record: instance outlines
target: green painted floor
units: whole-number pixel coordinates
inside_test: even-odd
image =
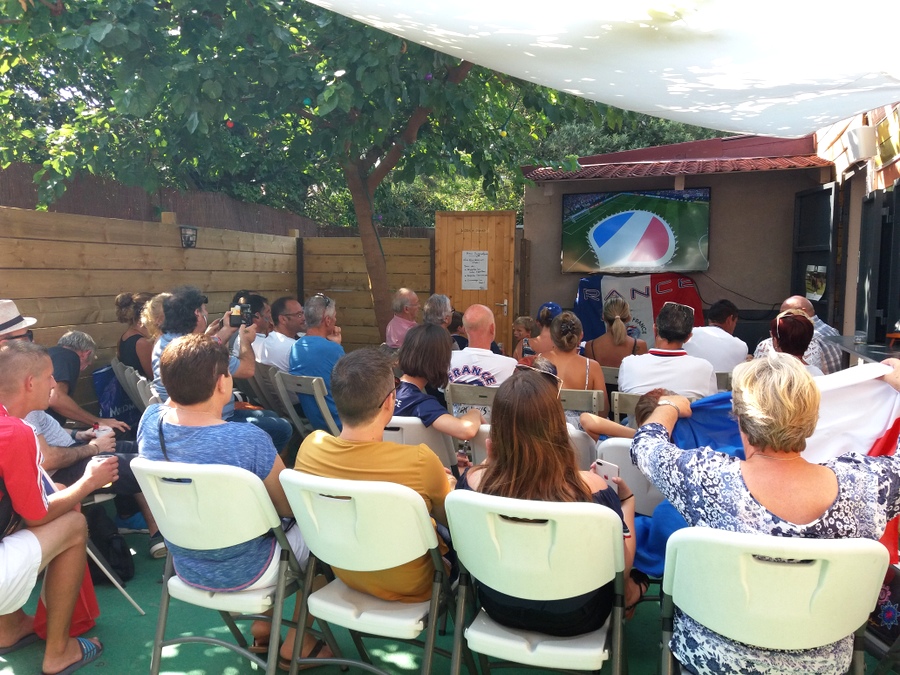
[[[124,675],[149,672],[149,659],[159,604],[163,560],[151,560],[147,554],[147,536],[129,534],[126,539],[135,551],[136,577],[126,586],[129,592],[148,614],[142,616],[110,585],[97,586],[97,594],[101,611],[96,627],[87,635],[99,637],[106,647],[101,658],[78,672],[87,674]],[[161,673],[184,675],[241,675],[259,672],[248,662],[224,649],[200,644],[186,644],[164,650]],[[628,675],[650,675],[657,672],[660,631],[657,602],[644,602],[639,606],[635,617],[626,627]],[[226,628],[218,623],[219,618],[216,613],[172,601],[168,634],[213,635],[228,640],[230,636]],[[387,641],[369,640],[370,651],[377,664],[398,675],[417,672],[420,654],[411,646]],[[0,675],[37,675],[41,672],[42,642],[5,657],[0,656]],[[345,655],[351,656],[355,654],[347,632],[335,627],[335,634]],[[438,656],[433,672],[439,675],[449,671],[449,661]],[[312,671],[326,675],[340,673],[337,667],[321,667]],[[449,634],[439,640],[439,645],[449,650],[452,638]],[[36,606],[36,592],[25,609],[30,612]],[[509,669],[504,671],[513,674],[538,671]],[[869,673],[874,668],[875,660],[867,656]]]

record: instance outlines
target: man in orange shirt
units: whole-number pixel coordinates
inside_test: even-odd
[[[315,431],[304,440],[298,452],[295,468],[306,473],[332,478],[394,482],[411,488],[421,495],[434,519],[446,526],[444,499],[453,486],[437,455],[425,445],[403,445],[383,440],[384,428],[393,415],[395,398],[394,376],[390,359],[376,349],[359,349],[341,358],[334,367],[331,380],[332,392],[343,426],[340,436],[335,437],[323,431]],[[409,602],[423,602],[431,597],[433,566],[428,555],[395,568],[373,572],[357,572],[333,568],[337,577],[350,587],[386,600]],[[448,551],[439,536],[442,555]]]

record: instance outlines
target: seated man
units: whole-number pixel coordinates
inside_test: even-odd
[[[707,313],[708,326],[694,328],[690,340],[683,344],[684,350],[690,355],[707,360],[712,364],[716,372],[731,372],[738,364],[748,360],[748,348],[746,343],[733,335],[738,321],[738,307],[728,300],[719,300],[711,305]]]
[[[144,522],[140,524],[140,530],[144,527],[150,536],[149,551],[152,558],[163,558],[167,553],[165,543],[130,467],[131,460],[137,455],[137,444],[133,441],[116,441],[114,435],[108,434],[97,437],[93,430],[67,432],[56,420],[42,410],[34,410],[25,417],[25,422],[34,429],[43,459],[41,467],[53,478],[54,483],[71,486],[84,475],[93,457],[100,453],[113,453],[118,459],[119,479],[110,486],[99,489],[94,492],[115,494],[118,514],[116,521],[117,525],[126,521],[129,514],[133,514],[136,505],[143,517]],[[119,507],[124,500],[125,508],[132,507],[124,514]],[[130,499],[122,500],[123,495]]]
[[[416,319],[419,309],[419,302],[417,294],[409,288],[400,288],[395,294],[392,300],[392,309],[394,316],[387,325],[385,343],[393,349],[399,349],[409,329],[416,325]]]
[[[378,350],[369,348],[356,350],[340,359],[335,366],[331,379],[333,396],[344,425],[340,437],[334,437],[324,431],[315,431],[304,440],[298,452],[295,468],[306,473],[326,477],[346,479],[388,481],[408,486],[420,494],[434,518],[446,526],[444,500],[451,488],[447,475],[437,456],[426,445],[410,446],[383,441],[384,428],[393,415],[395,404],[394,377],[390,359]],[[409,602],[425,601],[430,598],[433,572],[430,556],[426,555],[399,567],[375,572],[358,572],[333,568],[334,574],[350,587],[386,600]],[[447,549],[441,540],[441,552],[446,553]]]
[[[285,468],[269,435],[249,424],[237,424],[223,419],[223,408],[231,398],[233,385],[227,348],[210,337],[198,334],[189,334],[174,339],[159,356],[159,368],[170,396],[168,405],[151,404],[144,412],[138,430],[139,456],[155,461],[171,461],[195,464],[222,464],[247,469],[262,479],[278,515],[291,518],[292,514],[277,475]],[[271,533],[224,549],[196,550],[169,544],[178,576],[189,585],[213,591],[237,591],[273,583],[280,555],[280,547]],[[292,549],[299,563],[304,567],[309,553],[297,527],[285,531]],[[293,643],[292,637],[291,642],[282,646],[281,656],[289,659]],[[310,642],[303,654],[311,652],[315,641],[310,634]],[[254,626],[255,635],[261,627]]]
[[[281,297],[271,304],[271,316],[275,327],[262,342],[261,347],[257,353],[257,361],[262,364],[274,366],[283,371],[289,371],[289,361],[292,348],[297,339],[305,335],[306,325],[303,306],[296,300],[290,297]]]
[[[842,350],[835,344],[823,338],[841,335],[838,331],[819,319],[811,302],[803,296],[791,296],[782,303],[780,312],[795,309],[800,309],[813,321],[814,336],[803,356],[803,361],[808,365],[819,369],[825,374],[836,372],[842,368]],[[760,358],[766,356],[772,348],[772,341],[771,337],[760,342],[754,352],[754,358]]]
[[[341,422],[331,390],[331,379],[332,369],[344,353],[341,343],[341,329],[336,324],[336,305],[332,299],[322,294],[316,294],[307,300],[304,310],[307,329],[307,333],[293,344],[289,361],[291,375],[320,377],[324,380],[327,391],[326,402],[334,420],[340,429]],[[304,394],[299,396],[304,415],[316,429],[327,430],[328,426],[316,403],[314,396]]]
[[[166,386],[160,370],[160,357],[166,346],[179,336],[193,333],[200,334],[210,331],[213,339],[225,343],[238,328],[222,325],[222,320],[216,320],[211,327],[208,318],[207,299],[196,287],[185,286],[175,289],[164,302],[164,314],[163,333],[154,346],[152,361],[154,378],[151,387],[164,403],[169,398]],[[230,399],[225,403],[222,413],[223,420],[239,422],[247,422],[258,426],[270,435],[275,446],[280,450],[286,445],[293,432],[291,423],[277,416],[274,412],[266,410],[235,410],[234,401]],[[232,377],[248,378],[253,376],[255,369],[255,357],[252,347],[256,337],[256,326],[240,326],[241,342],[240,357],[230,356],[229,371]]]
[[[5,655],[35,641],[33,618],[22,611],[42,570],[45,574],[43,595],[47,612],[47,638],[42,667],[43,673],[71,672],[99,657],[103,648],[98,640],[68,637],[72,613],[79,594],[85,569],[87,529],[84,517],[74,510],[86,495],[117,477],[117,463],[115,459],[92,462],[81,479],[68,488],[49,494],[46,480],[39,466],[39,454],[33,430],[20,419],[32,410],[46,408],[54,385],[52,364],[44,348],[25,341],[11,342],[0,348],[0,484],[4,485],[0,493],[0,649]]]
[[[705,360],[688,355],[682,346],[691,338],[695,311],[689,306],[667,301],[662,307],[654,323],[655,345],[647,354],[626,356],[623,360],[619,370],[618,385],[621,392],[643,394],[660,387],[671,389],[688,398],[700,398],[714,394],[718,391],[715,373],[712,364]]]
[[[238,304],[248,304],[252,318],[252,323],[256,328],[256,338],[252,345],[255,357],[258,361],[264,339],[270,331],[272,322],[271,309],[267,299],[263,296],[256,294],[250,294],[247,296],[243,296],[238,299],[244,301]],[[238,332],[231,348],[231,355],[237,358],[240,358],[240,336]]]
[[[70,331],[61,336],[56,347],[51,347],[48,351],[54,367],[54,377],[57,383],[50,403],[50,415],[63,425],[68,419],[88,425],[108,426],[117,431],[125,432],[130,429],[129,425],[119,420],[100,418],[85,410],[75,402],[73,398],[81,372],[87,369],[95,360],[96,344],[91,336],[79,331]]]

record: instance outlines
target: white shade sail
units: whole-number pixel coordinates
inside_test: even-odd
[[[636,0],[558,0],[554,2],[516,0],[312,0],[316,4],[388,32],[494,70],[625,109],[726,131],[783,136],[802,136],[852,115],[900,100],[900,63],[893,54],[893,31],[900,19],[900,3],[858,4],[828,0],[758,0],[750,4],[733,0],[686,0],[679,2]]]

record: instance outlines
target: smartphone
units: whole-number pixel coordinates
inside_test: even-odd
[[[610,479],[621,476],[619,466],[605,460],[597,459],[594,464],[596,468],[596,473],[603,478],[617,491],[617,485]]]

